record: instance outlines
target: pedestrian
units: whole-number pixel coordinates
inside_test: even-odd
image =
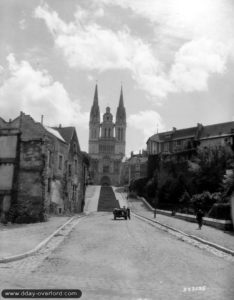
[[[156,218],[156,207],[154,210],[154,218]]]
[[[204,214],[202,210],[203,209],[198,209],[196,216],[196,217],[198,224],[198,229],[200,229],[200,231],[203,224],[203,218]]]
[[[131,208],[127,207],[127,216],[130,221],[130,209]]]

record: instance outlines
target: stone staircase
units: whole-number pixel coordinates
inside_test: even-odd
[[[116,199],[115,195],[113,191],[112,187],[106,186],[102,186],[100,191],[100,195],[98,203],[98,211],[105,211],[112,212],[114,208],[120,208],[119,203]]]

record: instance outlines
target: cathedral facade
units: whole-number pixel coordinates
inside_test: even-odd
[[[126,137],[126,111],[124,106],[122,86],[121,89],[119,103],[116,114],[115,124],[113,118],[113,116],[110,111],[110,107],[106,107],[106,112],[104,113],[102,123],[100,119],[100,112],[98,100],[98,88],[96,84],[92,108],[90,112],[89,131],[89,154],[91,158],[91,164],[90,169],[92,180],[95,185],[109,185],[118,186],[120,183],[120,169],[122,160],[125,155]]]

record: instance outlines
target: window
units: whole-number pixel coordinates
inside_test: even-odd
[[[52,163],[52,153],[49,149],[48,151],[48,166],[51,167]]]
[[[75,201],[77,196],[77,187],[78,186],[74,185],[72,187],[72,200]]]
[[[182,142],[181,140],[177,140],[176,143],[177,146],[181,146]]]
[[[59,165],[58,166],[59,170],[62,170],[63,158],[63,156],[61,155],[59,155]]]
[[[47,192],[50,193],[51,191],[51,178],[48,178],[47,187]]]
[[[153,142],[152,144],[153,152],[152,150],[153,154],[155,154],[157,153],[157,146],[156,142]]]
[[[68,164],[68,176],[71,176],[72,174],[71,164]]]
[[[103,165],[103,173],[109,173],[109,166],[105,165],[104,167]]]
[[[77,146],[75,142],[74,141],[73,148],[73,152],[76,153],[77,153]],[[95,137],[95,136],[94,135],[94,137]]]
[[[164,143],[163,147],[164,145],[164,152],[169,152],[169,143]]]
[[[114,163],[114,172],[117,173],[119,172],[119,163],[120,162],[116,161]]]
[[[140,171],[140,162],[137,162],[136,166],[135,164],[135,171],[138,172]]]
[[[78,170],[78,165],[77,160],[74,161],[75,165],[75,174],[77,174]]]

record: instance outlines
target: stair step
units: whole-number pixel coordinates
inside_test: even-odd
[[[99,200],[98,205],[98,211],[113,211],[114,208],[120,208],[119,203],[116,198],[114,193],[112,187],[110,187],[102,186],[100,192]]]

